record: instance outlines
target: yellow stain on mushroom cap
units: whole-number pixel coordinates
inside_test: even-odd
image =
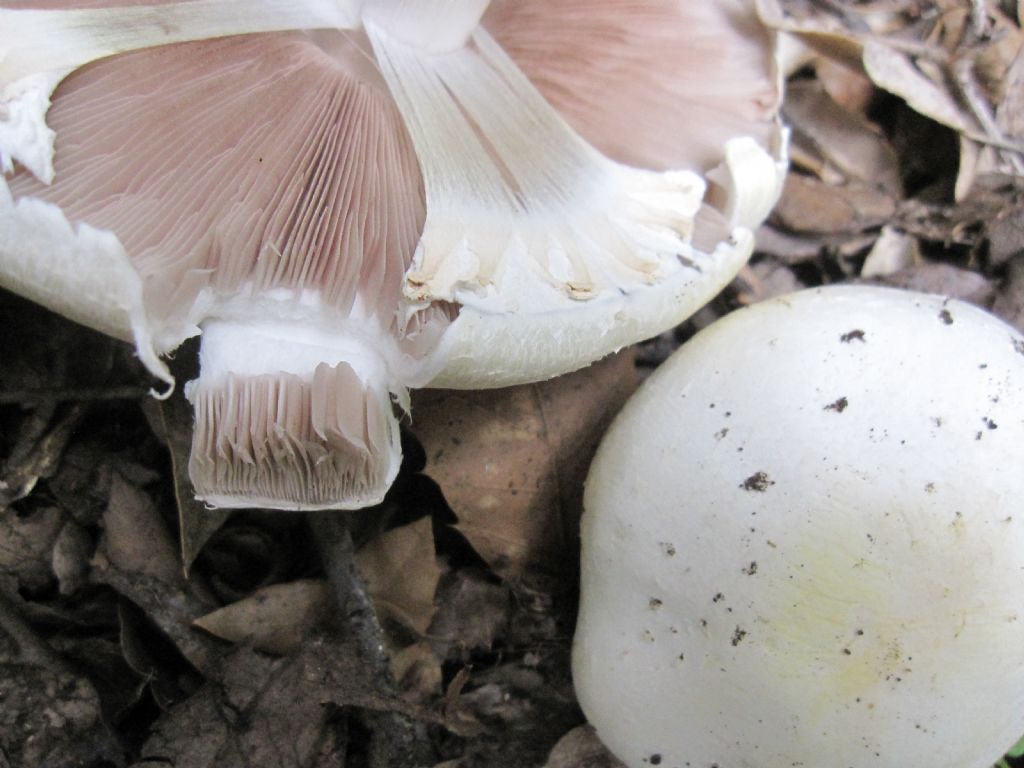
[[[783,687],[813,684],[821,711],[838,700],[872,709],[878,693],[905,685],[925,696],[940,695],[944,670],[991,664],[987,655],[974,652],[976,640],[991,624],[1017,621],[1017,611],[1001,593],[1000,584],[1021,567],[1004,552],[995,552],[979,528],[1013,523],[986,519],[984,506],[976,511],[941,517],[937,511],[894,509],[844,514],[824,514],[809,524],[793,543],[781,543],[775,572],[771,562],[763,564],[761,576],[771,582],[755,608],[761,618],[752,637],[765,655],[765,671]],[[930,511],[935,524],[924,528],[907,521],[927,519]],[[929,660],[925,672],[915,663],[915,658]],[[1019,635],[1024,643],[1024,622]]]

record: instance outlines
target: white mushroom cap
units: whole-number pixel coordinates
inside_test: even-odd
[[[804,291],[736,312],[701,332],[656,372],[621,413],[601,445],[586,484],[580,607],[572,666],[579,700],[601,738],[629,767],[796,766],[983,768],[992,764],[1024,730],[1024,337],[978,308],[939,297],[872,287],[836,287]]]

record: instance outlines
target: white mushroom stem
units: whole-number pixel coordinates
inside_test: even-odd
[[[240,320],[212,320],[203,324],[199,378],[186,386],[186,393],[195,408],[196,421],[189,470],[198,498],[219,507],[271,506],[288,509],[359,508],[379,503],[397,474],[401,461],[400,433],[391,400],[406,401],[405,389],[394,383],[396,377],[384,358],[395,343],[383,333],[372,334],[373,323],[323,323],[318,329],[309,320],[247,318]]]

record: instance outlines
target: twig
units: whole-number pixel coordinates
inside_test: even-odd
[[[145,387],[133,386],[123,386],[121,387],[91,387],[26,389],[0,392],[0,405],[29,405],[39,403],[54,403],[70,401],[94,401],[139,400],[146,396],[149,390]]]
[[[345,621],[345,629],[380,692],[386,696],[398,698],[399,692],[391,671],[390,660],[384,644],[384,635],[365,583],[355,565],[353,544],[348,515],[343,511],[310,512],[309,521],[332,594]],[[409,718],[397,712],[368,713],[372,732],[370,741],[369,762],[371,768],[424,768],[436,762],[429,744],[417,734],[416,724]]]
[[[326,511],[311,513],[310,520],[320,557],[332,592],[345,619],[345,627],[366,662],[370,662],[377,683],[393,687],[388,658],[383,639],[383,633],[365,583],[356,568],[354,557],[355,553],[347,514],[343,512]]]
[[[989,28],[989,15],[986,0],[971,0],[971,25],[973,33],[978,39],[987,36]]]

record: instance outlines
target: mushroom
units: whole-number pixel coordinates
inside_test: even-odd
[[[661,0],[637,11],[611,3],[407,2],[400,0],[198,0],[155,4],[50,0],[35,7],[0,9],[0,162],[10,177],[0,180],[0,284],[95,328],[133,342],[149,371],[170,384],[162,356],[201,333],[201,376],[185,388],[197,415],[190,472],[198,497],[216,506],[264,506],[289,509],[356,508],[379,501],[396,474],[401,455],[394,404],[407,408],[407,388],[422,386],[499,386],[548,378],[577,368],[677,323],[716,293],[744,263],[752,248],[752,231],[780,193],[785,138],[775,121],[779,93],[769,36],[742,0],[700,5]],[[706,62],[710,51],[729,50],[717,99],[704,99]],[[689,139],[674,134],[690,114],[719,117],[720,126]],[[569,44],[583,9],[602,43]],[[617,115],[625,109],[651,116],[639,133]],[[697,80],[699,107],[679,98],[680,88]],[[532,83],[497,41],[503,38],[538,82]],[[581,53],[596,75],[588,87],[578,72]],[[597,86],[620,84],[622,93],[603,100]],[[677,42],[698,25],[692,52]]]
[[[159,357],[201,331],[201,376],[186,388],[197,417],[189,471],[199,497],[219,506],[359,507],[380,500],[400,464],[399,432],[391,401],[429,378],[418,345],[448,321],[443,308],[397,317],[404,273],[423,221],[421,183],[413,149],[384,87],[358,78],[364,55],[355,46],[327,53],[299,32],[262,36],[240,36],[145,49],[97,62],[67,77],[48,117],[58,136],[54,184],[46,186],[25,170],[13,176],[5,203],[0,186],[0,282],[82,322],[134,341],[144,362],[160,377],[170,379]]]
[[[630,768],[652,766],[918,766],[973,768],[989,767],[1024,731],[1024,473],[1024,337],[979,308],[941,297],[874,287],[843,286],[802,291],[737,311],[699,333],[652,375],[612,424],[589,471],[584,502],[581,602],[573,652],[573,674],[580,703],[601,738]]]

